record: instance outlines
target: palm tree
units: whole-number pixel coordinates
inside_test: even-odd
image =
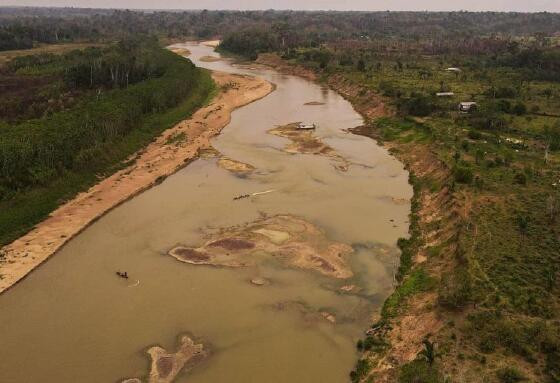
[[[435,361],[435,358],[438,357],[438,356],[435,349],[436,343],[432,342],[427,338],[426,337],[423,341],[424,349],[417,355],[425,359],[429,366],[432,366]]]

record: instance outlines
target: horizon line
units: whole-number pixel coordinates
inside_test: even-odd
[[[0,5],[0,9],[5,8],[30,8],[53,9],[72,9],[95,10],[117,10],[140,11],[169,12],[199,12],[204,11],[221,12],[247,12],[270,11],[310,12],[333,12],[346,13],[350,12],[361,13],[401,12],[420,13],[505,13],[528,14],[548,13],[549,14],[560,14],[560,11],[537,10],[533,11],[499,10],[467,10],[463,9],[447,10],[440,9],[436,10],[394,10],[388,9],[370,10],[350,9],[346,10],[328,9],[301,9],[279,8],[249,8],[245,9],[227,8],[154,8],[132,7],[105,7],[101,6],[97,7],[69,6],[22,5]]]

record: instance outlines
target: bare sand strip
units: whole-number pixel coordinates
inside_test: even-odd
[[[0,250],[5,257],[0,264],[0,294],[19,281],[53,254],[72,238],[113,208],[151,187],[188,164],[190,160],[196,158],[200,150],[210,147],[210,139],[221,131],[230,121],[232,111],[266,96],[273,91],[274,85],[263,79],[213,71],[212,76],[220,91],[211,104],[198,110],[192,117],[167,130],[153,142],[135,155],[134,164],[114,174],[62,205],[28,233]],[[236,83],[234,87],[222,85]]]

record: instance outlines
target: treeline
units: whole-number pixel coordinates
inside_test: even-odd
[[[15,58],[7,64],[8,70],[16,74],[39,74],[46,72],[51,75],[57,74],[61,76],[67,89],[124,87],[154,77],[159,77],[165,73],[165,63],[158,61],[158,57],[142,52],[145,48],[136,40],[126,40],[106,48],[89,47],[83,50],[76,50],[63,54],[45,54],[22,56]]]
[[[0,87],[4,90],[0,95],[0,119],[12,123],[32,118],[43,117],[68,108],[73,105],[87,93],[100,92],[115,88],[123,88],[148,79],[162,76],[166,71],[165,63],[160,61],[158,56],[145,52],[146,48],[136,40],[129,39],[104,48],[91,47],[62,54],[49,53],[16,57],[5,65],[0,72]]]
[[[533,47],[531,48],[518,51],[510,55],[505,55],[497,59],[498,63],[503,65],[522,69],[526,78],[532,80],[551,81],[560,82],[560,48],[539,48]]]
[[[179,119],[183,118],[204,102],[212,89],[212,81],[207,73],[197,68],[189,61],[159,47],[156,41],[126,42],[112,48],[91,53],[75,54],[83,59],[94,57],[101,62],[111,63],[114,55],[120,54],[120,61],[135,56],[134,62],[144,64],[131,67],[135,83],[129,78],[128,87],[124,85],[125,77],[119,75],[119,85],[113,89],[89,95],[73,107],[43,118],[33,119],[14,124],[0,123],[0,202],[3,212],[0,216],[0,238],[2,243],[14,236],[13,229],[18,229],[16,221],[20,220],[22,225],[29,225],[56,206],[58,199],[63,197],[66,189],[77,190],[84,186],[67,180],[75,178],[92,183],[97,174],[104,172],[147,143],[153,137]],[[45,194],[54,196],[43,205],[35,208],[36,200],[25,196],[34,195],[35,190],[45,190]],[[110,68],[100,71],[98,77],[101,84],[112,81]],[[180,113],[170,120],[159,119],[180,106]],[[153,68],[143,63],[158,63],[157,72],[145,68]],[[67,185],[58,193],[56,189],[61,183]],[[88,79],[85,86],[89,86],[90,67],[86,71]],[[114,64],[113,73],[117,72],[118,65]],[[18,200],[20,210],[15,209]]]
[[[273,45],[275,50],[280,46],[306,46],[343,40],[354,40],[375,43],[381,37],[404,44],[408,42],[421,43],[426,50],[445,50],[454,46],[450,40],[469,50],[479,45],[486,46],[491,38],[506,38],[512,36],[531,36],[545,45],[560,29],[560,15],[551,13],[524,13],[422,12],[305,12],[283,11],[202,11],[174,12],[143,12],[64,8],[60,9],[36,8],[4,8],[0,13],[0,49],[26,48],[33,42],[51,43],[69,41],[119,38],[140,32],[151,33],[169,37],[181,37],[204,38],[227,35],[234,32],[245,31],[245,36],[253,30],[268,30],[272,33],[268,42],[261,36],[253,51]],[[272,38],[279,35],[280,39]]]
[[[24,17],[11,20],[0,20],[0,51],[32,48],[34,44],[38,43],[49,44],[98,39],[100,34],[93,22],[86,18],[74,19],[50,18],[39,18]]]
[[[383,61],[394,60],[395,65],[403,65],[402,61],[422,55],[444,58],[450,61],[458,62],[473,69],[508,67],[519,70],[524,80],[560,81],[560,45],[545,43],[542,37],[533,39],[526,38],[523,43],[507,37],[494,37],[472,36],[466,39],[440,38],[434,40],[418,38],[414,40],[389,38],[369,39],[359,38],[334,41],[312,32],[308,35],[301,31],[293,31],[285,24],[273,24],[272,26],[262,25],[249,27],[227,34],[220,45],[220,49],[255,59],[260,53],[273,52],[280,54],[284,59],[293,59],[309,65],[317,65],[323,69],[344,68],[363,72],[373,70]]]

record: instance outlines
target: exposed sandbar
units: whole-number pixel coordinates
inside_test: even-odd
[[[205,349],[203,344],[194,342],[189,336],[184,335],[180,338],[178,350],[174,353],[170,353],[161,347],[157,346],[151,347],[147,352],[151,359],[150,371],[147,379],[147,383],[172,383],[178,374],[186,369],[192,368],[203,360],[208,357],[209,353]],[[144,381],[140,378],[130,378],[122,381],[121,383],[143,383]]]
[[[258,220],[249,224],[227,228],[216,234],[210,235],[205,243],[199,247],[177,246],[168,253],[179,261],[196,265],[208,265],[228,267],[242,267],[255,265],[262,258],[273,257],[288,266],[315,271],[334,278],[349,278],[353,275],[348,263],[348,259],[353,250],[349,245],[332,241],[327,238],[323,232],[312,224],[300,218],[287,215],[280,215]]]
[[[171,48],[170,50],[175,53],[182,56],[189,56],[191,55],[191,51],[189,49],[180,47],[182,48],[175,47],[177,48]]]
[[[268,131],[270,134],[289,139],[291,142],[284,147],[284,151],[288,153],[294,154],[298,153],[303,154],[307,154],[320,155],[330,157],[339,162],[336,168],[343,171],[348,170],[349,164],[347,160],[341,156],[331,147],[320,140],[315,134],[313,130],[298,129],[299,123],[295,122],[289,124],[277,127]]]

